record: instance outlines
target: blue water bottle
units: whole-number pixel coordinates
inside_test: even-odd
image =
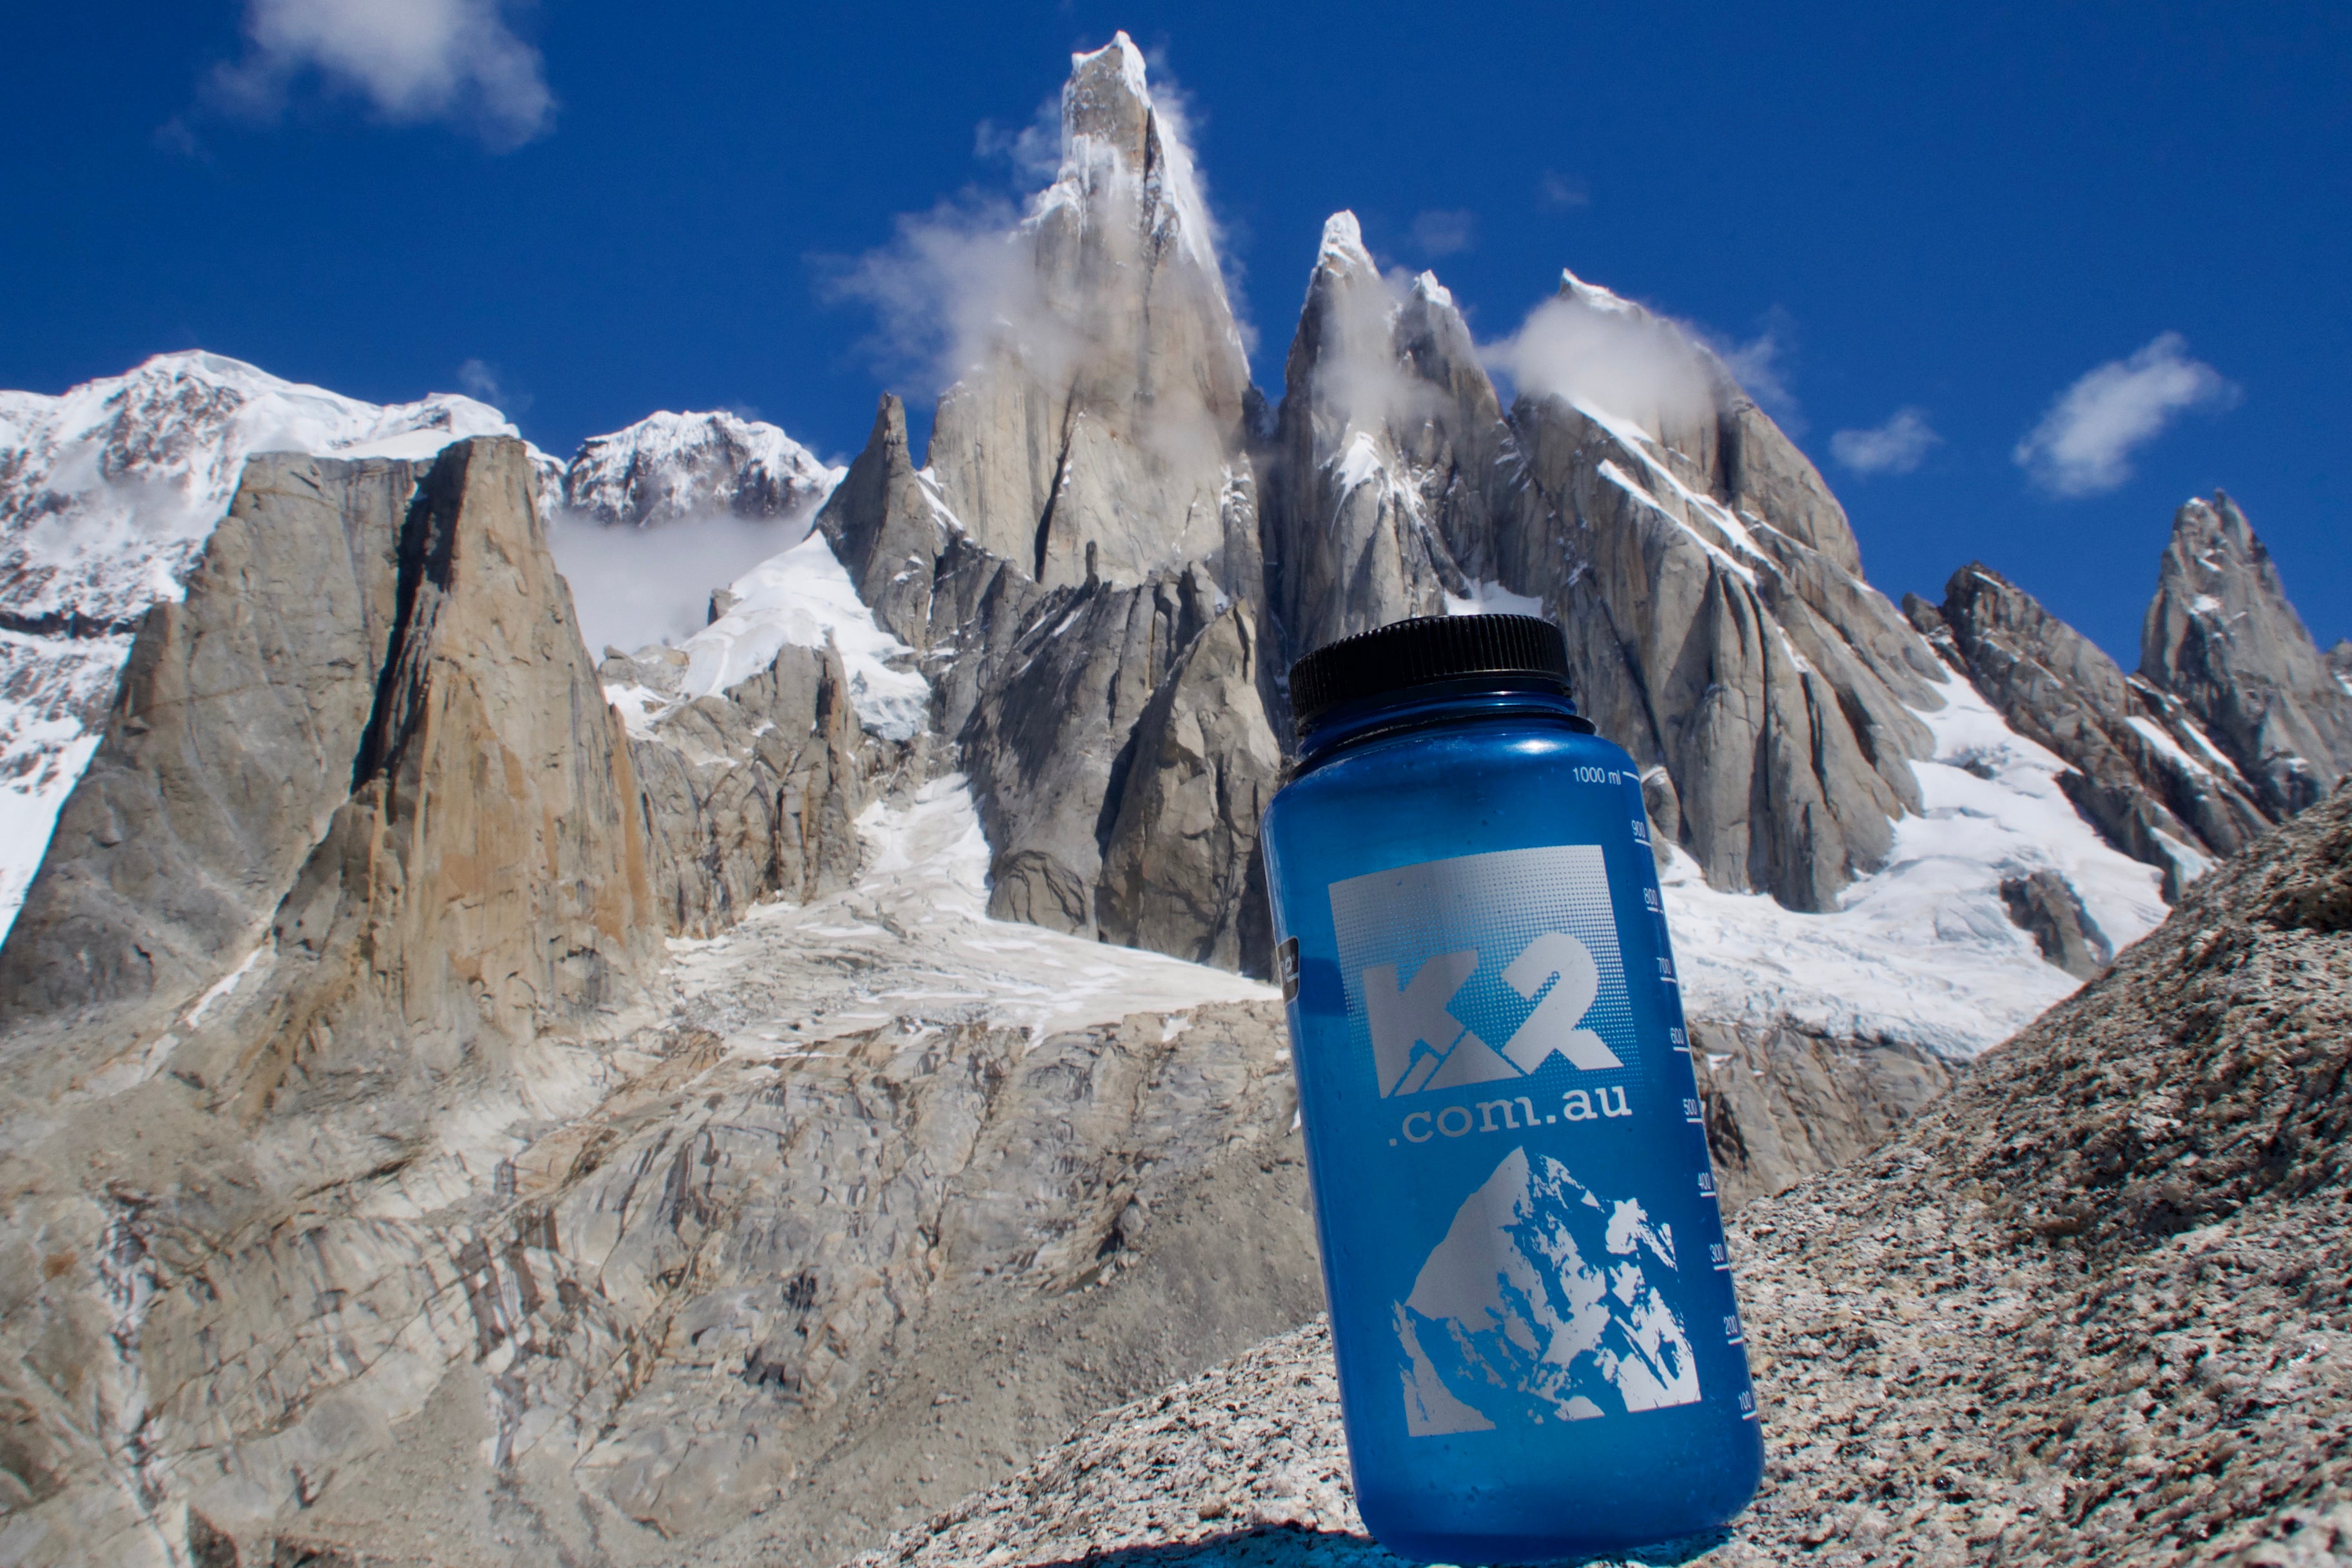
[[[1761,1439],[1639,782],[1632,759],[1575,714],[1559,628],[1533,616],[1484,616],[1410,620],[1317,649],[1291,672],[1300,759],[1266,813],[1263,837],[1357,1501],[1371,1533],[1402,1556],[1461,1563],[1537,1562],[1672,1540],[1727,1521],[1748,1502],[1762,1472]]]

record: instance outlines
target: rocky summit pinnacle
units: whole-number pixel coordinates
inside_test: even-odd
[[[2274,816],[2300,811],[2326,795],[2352,767],[2352,700],[2288,601],[2273,562],[2237,505],[2218,490],[2211,502],[2193,499],[2179,509],[2160,569],[2158,592],[2143,622],[2141,674],[2177,694],[2236,756]]]
[[[971,363],[940,403],[929,457],[945,505],[975,542],[1046,586],[1098,579],[1129,584],[1193,562],[1212,562],[1231,591],[1253,571],[1256,555],[1251,473],[1242,448],[1249,376],[1189,151],[1151,100],[1141,58],[1123,34],[1104,49],[1076,57],[1064,97],[1059,174],[1010,237],[992,334],[966,346]]]

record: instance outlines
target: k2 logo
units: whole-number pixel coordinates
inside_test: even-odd
[[[1557,1053],[1577,1068],[1591,1071],[1621,1068],[1624,1064],[1600,1036],[1581,1024],[1600,992],[1600,970],[1583,941],[1559,931],[1538,933],[1501,973],[1503,982],[1537,1006],[1497,1051],[1452,1015],[1448,1005],[1480,966],[1476,948],[1431,956],[1402,987],[1395,964],[1373,964],[1361,970],[1361,988],[1382,1097],[1530,1076]]]

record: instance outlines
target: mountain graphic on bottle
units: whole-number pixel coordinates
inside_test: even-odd
[[[1630,1198],[1606,1202],[1585,1188],[1559,1160],[1513,1150],[1460,1207],[1444,1237],[1425,1259],[1405,1300],[1393,1304],[1408,1430],[1414,1436],[1434,1436],[1589,1418],[1695,1403],[1702,1396],[1687,1330],[1648,1271],[1678,1272],[1671,1232]]]

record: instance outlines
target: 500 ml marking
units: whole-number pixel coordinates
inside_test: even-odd
[[[1522,1096],[1447,1106],[1436,1110],[1416,1110],[1404,1115],[1400,1129],[1402,1142],[1424,1144],[1437,1138],[1454,1139],[1471,1134],[1519,1130],[1535,1126],[1632,1116],[1625,1088],[1616,1085],[1590,1091],[1579,1089],[1566,1091],[1559,1112],[1539,1116],[1531,1097]],[[1390,1138],[1391,1146],[1398,1145],[1400,1138]]]

